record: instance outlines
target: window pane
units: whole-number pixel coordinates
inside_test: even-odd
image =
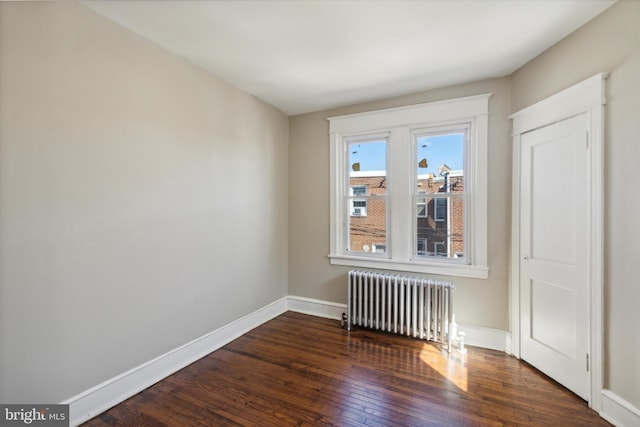
[[[349,242],[347,247],[349,252],[387,254],[387,205],[386,201],[387,183],[386,163],[387,159],[387,139],[360,140],[348,142],[349,194],[347,206],[349,206],[348,226],[349,230],[348,238]]]
[[[348,250],[352,252],[367,253],[386,253],[387,243],[387,222],[386,213],[387,211],[386,200],[383,196],[378,198],[371,198],[367,199],[366,215],[350,215],[348,223],[349,227],[349,235]],[[356,203],[356,199],[351,199],[350,205]]]
[[[427,255],[427,248],[428,242],[426,238],[419,238],[421,239],[417,239],[417,255]]]
[[[421,135],[416,137],[416,153],[418,161],[416,167],[416,215],[416,230],[414,246],[415,255],[419,257],[457,258],[464,257],[465,250],[464,235],[465,216],[464,203],[464,151],[466,131],[462,130]],[[422,207],[423,199],[427,202],[423,213]],[[426,200],[421,194],[427,194]]]
[[[446,175],[462,178],[464,175],[464,150],[465,132],[457,132],[455,133],[439,134],[418,136],[416,140],[418,165],[416,169],[417,173],[416,179],[417,191],[432,193],[447,192],[445,186],[444,178]]]
[[[352,186],[351,189],[351,195],[358,196],[366,196],[367,194],[367,186],[365,185],[361,185],[363,186]]]
[[[464,226],[464,196],[460,194],[453,194],[446,196],[432,196],[427,199],[427,217],[417,216],[416,221],[415,254],[420,257],[432,257],[463,258],[465,253],[464,238],[465,231]]]
[[[349,179],[350,195],[382,195],[386,194],[387,182],[386,164],[387,156],[387,140],[374,140],[372,141],[357,141],[348,143],[349,157],[348,165],[349,171]]]
[[[434,211],[433,215],[435,221],[445,221],[447,218],[447,199],[439,198],[434,199]]]
[[[426,198],[418,198],[416,204],[416,209],[417,217],[419,218],[423,218],[428,216]]]

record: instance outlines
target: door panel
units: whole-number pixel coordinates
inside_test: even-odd
[[[588,399],[589,381],[587,368],[588,336],[588,236],[587,115],[583,114],[522,135],[521,164],[521,260],[520,264],[521,326],[521,357],[583,398]]]
[[[531,339],[571,358],[575,358],[575,309],[575,291],[537,280],[531,280]]]
[[[571,161],[573,153],[573,146],[574,142],[569,135],[560,135],[547,141],[539,141],[539,135],[535,144],[530,147],[532,169],[531,174],[532,193],[535,197],[535,204],[531,204],[531,257],[545,260],[570,264],[574,264],[574,251],[575,223],[571,221],[563,221],[558,216],[568,214],[574,210],[575,202],[575,196],[572,191],[566,191],[575,187],[575,170]]]

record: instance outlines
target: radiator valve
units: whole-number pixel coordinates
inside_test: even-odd
[[[457,337],[458,343],[458,351],[463,354],[467,352],[467,350],[465,347],[465,342],[464,344],[466,333],[462,331],[461,331],[459,332],[458,333],[458,339]]]

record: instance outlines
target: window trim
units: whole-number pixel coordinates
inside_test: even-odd
[[[367,268],[387,269],[411,272],[439,274],[487,279],[489,274],[487,250],[487,181],[488,109],[490,93],[474,96],[328,118],[330,127],[330,251],[329,256],[331,264]],[[411,181],[414,168],[410,167],[412,160],[412,131],[463,123],[469,123],[469,137],[476,142],[469,149],[465,173],[474,178],[468,180],[467,201],[470,207],[468,222],[468,259],[463,263],[453,259],[429,260],[414,255],[411,214],[416,208],[412,208]],[[345,226],[342,214],[345,210],[343,192],[347,172],[345,166],[345,142],[359,136],[369,136],[377,134],[388,135],[389,155],[387,166],[387,197],[390,213],[388,219],[387,258],[379,258],[345,252]],[[404,187],[408,191],[395,191]],[[396,146],[407,146],[405,150]]]

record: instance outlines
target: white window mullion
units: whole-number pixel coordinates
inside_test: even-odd
[[[409,129],[405,127],[393,129],[390,141],[390,168],[393,178],[392,187],[388,193],[390,209],[390,241],[392,258],[409,259],[412,251],[411,241],[412,223],[408,219],[413,216],[411,187],[412,183],[411,168],[407,167],[411,162],[411,138]]]

